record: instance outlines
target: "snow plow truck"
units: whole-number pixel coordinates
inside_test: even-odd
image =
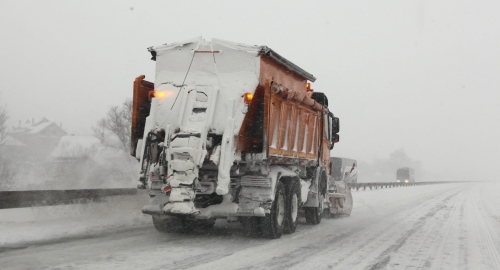
[[[189,231],[200,227],[211,228],[219,218],[241,223],[250,234],[262,234],[271,239],[279,238],[284,233],[292,233],[297,229],[298,217],[304,216],[307,223],[318,224],[330,204],[329,198],[330,151],[339,139],[339,121],[328,108],[328,98],[322,93],[312,91],[311,84],[316,78],[266,46],[252,46],[216,39],[206,41],[200,38],[148,48],[156,65],[155,82],[148,82],[143,75],[134,80],[131,152],[140,162],[138,189],[149,189],[150,203],[142,208],[142,212],[151,215],[156,229],[161,232]]]

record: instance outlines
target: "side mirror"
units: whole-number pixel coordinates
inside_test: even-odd
[[[332,132],[333,134],[337,134],[339,131],[339,118],[337,117],[333,117],[333,127]]]
[[[335,143],[339,142],[339,135],[337,134],[333,134],[332,139],[333,139],[333,143]]]
[[[332,142],[329,148],[331,151],[334,148],[334,144],[338,142],[339,142],[339,135],[337,134],[332,134]]]

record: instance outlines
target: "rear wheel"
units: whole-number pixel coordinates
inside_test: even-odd
[[[318,198],[319,202],[317,207],[309,207],[305,208],[305,212],[306,222],[313,225],[316,225],[320,223],[323,215],[324,206],[324,202],[326,197],[327,185],[327,178],[326,169],[322,168],[315,172],[319,173],[318,186]]]
[[[332,216],[330,212],[330,209],[329,208],[325,208],[322,213],[322,218],[330,219]]]
[[[301,196],[300,195],[300,187],[298,182],[291,180],[286,184],[285,191],[286,191],[285,196],[285,218],[284,233],[290,234],[295,232],[298,222],[298,209],[301,202],[300,201]]]
[[[163,233],[170,233],[179,232],[188,233],[197,229],[211,229],[215,224],[216,219],[200,220],[189,219],[175,216],[170,216],[164,217],[154,216],[152,217],[154,226],[157,231]]]
[[[244,229],[246,235],[251,236],[256,236],[260,235],[261,231],[260,224],[260,219],[257,217],[240,217],[240,222],[242,225]]]
[[[309,224],[316,225],[320,223],[322,218],[323,212],[324,195],[319,195],[319,203],[318,207],[309,207],[305,208],[305,214],[306,222]]]
[[[199,220],[198,223],[199,221],[199,226],[203,229],[212,229],[214,227],[216,220],[217,219],[210,219],[206,220]]]
[[[196,230],[207,230],[212,229],[215,224],[216,220],[217,219],[206,219],[208,220],[193,219],[183,218],[182,221],[182,232],[187,233],[188,233],[192,232]]]
[[[166,217],[162,217],[152,216],[153,224],[155,228],[158,232],[165,233],[169,233],[176,232],[180,231],[183,227],[182,221],[179,218],[171,216]]]
[[[182,232],[186,233],[189,232],[193,231],[197,226],[198,225],[196,220],[186,219],[187,218],[182,218],[181,220],[182,228]]]
[[[276,189],[275,196],[274,200],[272,204],[270,213],[265,216],[262,221],[262,230],[266,237],[272,239],[276,239],[281,237],[283,230],[284,221],[285,217],[285,193],[283,183],[278,182]]]

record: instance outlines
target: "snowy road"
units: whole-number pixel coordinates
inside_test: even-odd
[[[469,183],[465,184],[446,184],[353,192],[355,206],[351,217],[325,220],[316,226],[300,224],[296,233],[274,240],[246,237],[238,223],[227,224],[222,219],[209,234],[160,234],[155,231],[150,221],[138,215],[129,223],[117,214],[107,215],[99,213],[101,224],[80,231],[76,228],[92,221],[95,205],[81,211],[77,216],[85,218],[77,223],[71,217],[40,221],[36,219],[19,222],[0,220],[0,269],[7,269],[500,269],[500,183]],[[122,208],[135,207],[135,204],[123,204],[117,210],[124,212],[137,210]],[[66,218],[73,229],[60,225]],[[25,239],[39,239],[29,242]],[[31,233],[33,237],[25,237]]]

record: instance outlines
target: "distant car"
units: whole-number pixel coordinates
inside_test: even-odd
[[[396,177],[396,182],[399,183],[414,183],[415,181],[415,173],[413,168],[406,167],[402,167],[397,170]]]
[[[331,176],[337,181],[343,181],[347,183],[357,183],[357,161],[353,159],[336,157],[331,157],[330,159],[331,163],[331,167],[330,172]]]

